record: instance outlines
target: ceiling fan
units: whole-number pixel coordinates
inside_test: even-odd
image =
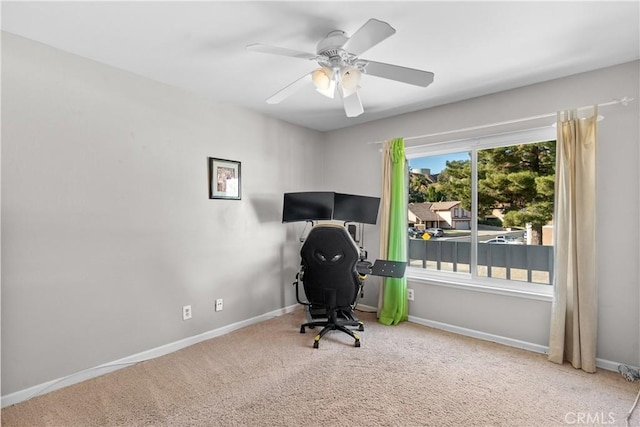
[[[262,44],[253,44],[246,46],[249,51],[259,52],[316,61],[320,67],[305,75],[277,92],[266,100],[268,104],[276,104],[282,101],[309,82],[313,83],[318,92],[332,99],[337,92],[342,100],[345,112],[348,117],[360,116],[364,111],[358,92],[361,75],[366,74],[406,83],[422,87],[426,87],[433,82],[434,73],[426,71],[362,59],[358,56],[397,32],[388,23],[371,18],[350,37],[343,31],[337,30],[331,32],[317,44],[316,54]]]

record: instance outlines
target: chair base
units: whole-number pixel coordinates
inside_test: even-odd
[[[336,330],[348,334],[355,339],[354,347],[360,347],[360,337],[347,327],[357,327],[357,331],[364,331],[364,323],[357,318],[350,309],[348,310],[343,309],[333,310],[329,313],[323,308],[321,317],[320,310],[314,310],[312,306],[307,312],[307,317],[312,319],[322,317],[326,320],[312,320],[301,325],[300,329],[300,333],[305,333],[307,327],[312,329],[316,327],[324,327],[314,338],[313,348],[318,348],[320,339],[330,331]]]
[[[305,313],[308,323],[312,323],[315,321],[321,321],[323,320],[328,321],[329,317],[327,313],[327,309],[323,307],[313,306],[309,306],[305,308]],[[336,316],[338,321],[350,321],[355,323],[346,326],[359,326],[363,324],[355,315],[352,308],[350,307],[346,309],[336,309]],[[359,329],[362,331],[363,329]]]

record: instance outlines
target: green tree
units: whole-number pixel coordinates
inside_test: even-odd
[[[442,200],[456,201],[460,201],[463,208],[467,210],[471,210],[471,164],[470,160],[446,161],[446,168],[439,174],[438,179],[439,191],[443,196]]]
[[[439,185],[437,184],[432,184],[428,187],[426,195],[426,201],[431,202],[435,202],[439,201],[444,200],[445,196],[439,189]]]
[[[500,209],[504,215],[504,227],[525,227],[527,223],[532,225],[532,240],[540,245],[542,238],[542,227],[552,219],[553,209],[555,174],[555,140],[533,144],[525,144],[482,150],[478,152],[478,174],[479,214],[485,214],[495,209]]]
[[[426,194],[428,190],[429,184],[430,184],[426,176],[419,174],[413,173],[409,173],[409,203],[422,203],[426,201]]]

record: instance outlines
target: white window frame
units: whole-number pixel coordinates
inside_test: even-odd
[[[472,180],[471,215],[474,220],[471,221],[471,243],[472,251],[470,273],[466,273],[429,270],[417,267],[407,267],[406,274],[408,279],[413,282],[422,282],[449,287],[466,289],[476,291],[550,301],[553,297],[553,285],[489,278],[477,275],[477,157],[478,150],[503,147],[520,144],[542,142],[557,139],[556,129],[552,126],[546,126],[532,129],[479,136],[475,137],[450,141],[445,141],[404,148],[407,159],[467,152],[471,153],[472,169]]]

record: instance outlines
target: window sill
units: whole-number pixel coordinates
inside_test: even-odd
[[[488,280],[481,278],[477,278],[472,281],[471,275],[458,273],[454,274],[450,274],[443,272],[436,272],[432,271],[426,272],[421,269],[408,268],[406,274],[407,280],[415,282],[438,286],[460,289],[478,292],[487,293],[552,302],[553,300],[553,286],[512,281],[501,280],[505,285],[494,280]]]

